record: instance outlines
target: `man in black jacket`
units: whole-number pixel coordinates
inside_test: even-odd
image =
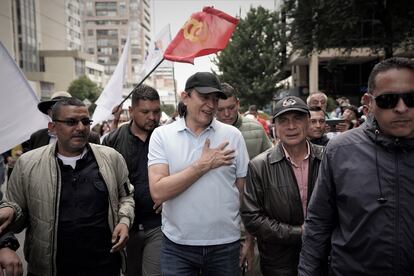
[[[330,275],[414,275],[414,233],[413,229],[414,213],[414,91],[414,62],[405,58],[391,58],[381,62],[373,68],[368,81],[368,92],[365,96],[369,103],[370,115],[366,123],[331,139],[327,146],[316,187],[309,206],[299,267],[299,275],[320,275],[320,261],[325,259],[329,248],[331,257],[330,268]]]
[[[128,276],[149,275],[160,275],[160,253],[162,237],[161,228],[161,217],[158,208],[151,199],[148,182],[148,171],[147,167],[149,142],[152,131],[158,126],[161,114],[160,103],[158,92],[154,89],[146,85],[140,85],[134,89],[132,96],[132,105],[129,109],[130,116],[132,119],[130,123],[122,125],[107,135],[104,139],[103,144],[112,147],[122,154],[127,164],[129,172],[129,178],[135,189],[134,194],[135,206],[135,220],[130,232],[130,237],[127,246],[127,258]]]
[[[245,190],[241,208],[241,215],[247,231],[257,238],[260,255],[261,269],[264,276],[283,275],[296,275],[299,258],[303,225],[307,209],[307,203],[312,193],[322,155],[323,148],[308,142],[306,138],[309,122],[309,110],[304,101],[297,97],[288,96],[279,101],[275,106],[273,118],[277,136],[281,140],[277,145],[254,158],[249,164]]]

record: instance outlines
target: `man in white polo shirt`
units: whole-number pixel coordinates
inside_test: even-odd
[[[150,139],[148,161],[150,191],[155,204],[163,204],[162,219],[162,229],[164,236],[161,257],[161,275],[195,275],[200,271],[205,275],[240,275],[240,222],[239,207],[249,159],[245,143],[239,130],[232,126],[217,121],[214,117],[217,110],[219,98],[226,98],[216,77],[209,72],[198,72],[187,80],[185,90],[180,96],[186,108],[184,117],[171,124],[155,129]]]

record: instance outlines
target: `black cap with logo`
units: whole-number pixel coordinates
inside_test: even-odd
[[[310,117],[310,114],[309,109],[307,105],[303,100],[298,97],[294,96],[287,96],[277,102],[273,111],[273,120],[277,117],[287,112],[292,111],[296,111],[308,114]]]
[[[188,79],[185,86],[185,90],[187,91],[191,89],[195,89],[198,92],[204,94],[215,93],[222,99],[227,99],[227,97],[221,90],[221,86],[220,82],[217,77],[213,74],[209,72],[198,72],[188,78]]]

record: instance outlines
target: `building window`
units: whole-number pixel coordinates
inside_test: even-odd
[[[54,83],[48,82],[40,81],[40,85],[41,95],[42,98],[50,98],[52,93],[54,90]]]
[[[95,8],[96,16],[117,16],[117,3],[115,2],[96,2],[95,4]]]
[[[94,35],[94,31],[92,29],[88,29],[87,32],[88,36],[93,36]]]
[[[76,59],[75,60],[75,74],[78,76],[85,74],[85,64],[84,60]]]
[[[91,2],[87,2],[86,5],[86,12],[87,16],[93,16],[93,3]]]
[[[119,3],[119,16],[126,16],[126,3],[123,1]]]
[[[45,72],[45,68],[44,57],[39,57],[39,68],[40,72]]]

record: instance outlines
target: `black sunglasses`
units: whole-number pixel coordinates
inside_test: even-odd
[[[394,108],[396,107],[398,103],[400,98],[401,98],[406,106],[410,108],[414,107],[414,92],[409,92],[405,93],[387,93],[377,96],[371,96],[373,97],[375,101],[377,106],[382,109],[389,109]]]
[[[71,127],[76,126],[81,122],[84,126],[89,126],[94,121],[88,118],[84,118],[80,120],[74,119],[62,120],[58,120],[56,119],[52,121],[57,122],[58,122],[66,124],[66,125]]]

